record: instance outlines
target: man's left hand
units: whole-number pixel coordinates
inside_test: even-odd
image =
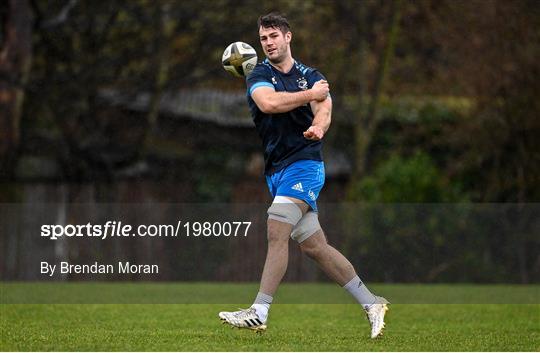
[[[306,139],[317,141],[322,139],[324,135],[324,132],[320,127],[316,126],[310,126],[303,134]]]

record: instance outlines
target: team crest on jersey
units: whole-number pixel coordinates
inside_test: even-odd
[[[307,90],[308,89],[308,85],[307,81],[304,77],[300,77],[302,78],[297,79],[298,87],[303,90]]]
[[[271,79],[273,84],[276,85],[277,85],[277,81],[275,77],[273,75],[272,79]]]

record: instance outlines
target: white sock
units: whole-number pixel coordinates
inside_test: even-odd
[[[366,310],[373,304],[377,301],[376,297],[373,295],[363,283],[357,275],[353,279],[342,287],[349,292],[362,306]]]
[[[257,296],[255,299],[254,304],[250,307],[255,308],[256,313],[259,317],[263,322],[263,323],[267,321],[269,309],[273,299],[273,297],[264,293],[260,292],[258,292]]]

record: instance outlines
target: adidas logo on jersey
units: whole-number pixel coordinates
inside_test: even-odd
[[[294,185],[291,188],[291,189],[302,192],[304,191],[301,183],[298,183]]]

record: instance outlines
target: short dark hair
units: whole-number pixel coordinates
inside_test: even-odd
[[[276,28],[282,31],[284,34],[290,31],[290,26],[287,19],[283,14],[276,12],[272,12],[268,14],[260,16],[258,20],[258,29],[262,28]]]

